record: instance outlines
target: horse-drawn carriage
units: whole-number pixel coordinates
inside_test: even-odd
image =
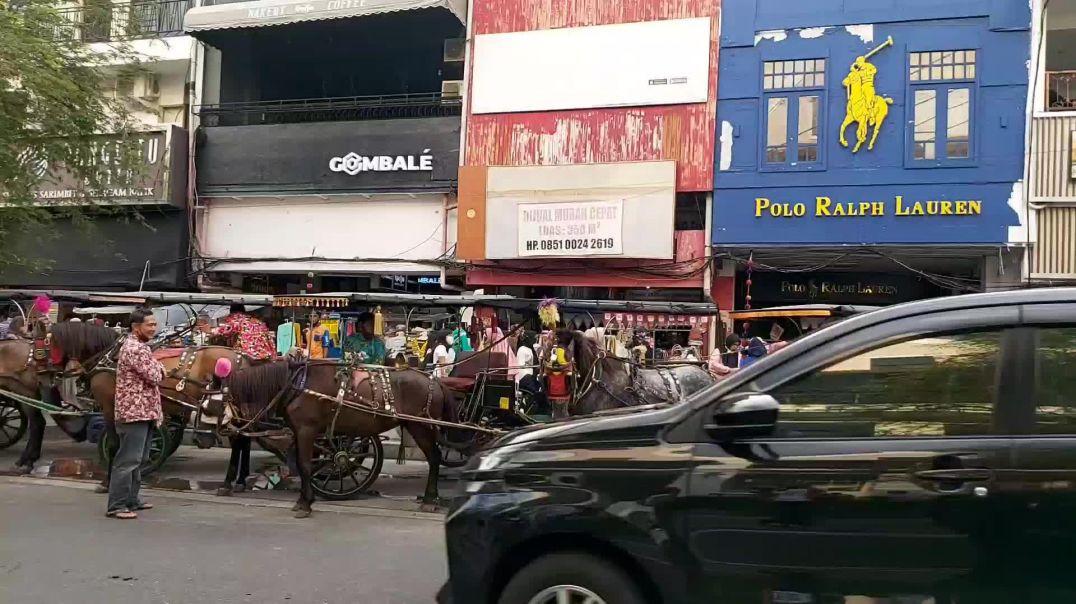
[[[108,427],[114,395],[116,358],[122,339],[120,331],[88,320],[57,322],[58,307],[64,306],[66,311],[76,311],[90,305],[109,305],[102,308],[136,305],[176,306],[188,319],[168,330],[152,346],[162,350],[189,332],[198,307],[238,303],[267,306],[271,301],[270,296],[246,296],[157,292],[118,293],[44,290],[3,290],[0,295],[8,310],[28,325],[30,338],[4,340],[0,346],[0,363],[11,359],[10,365],[0,368],[0,449],[13,446],[28,435],[30,439],[17,465],[30,467],[39,459],[46,415],[74,441],[88,440],[97,444],[99,457],[107,465],[115,448],[115,440]],[[179,396],[165,401],[165,421],[151,433],[151,453],[142,469],[144,475],[155,472],[181,445],[192,412],[199,402]],[[44,308],[32,309],[38,300],[48,300]],[[24,362],[16,350],[28,350]],[[47,322],[55,323],[46,330]]]
[[[231,441],[233,453],[226,484],[243,472],[241,445],[253,439],[283,460],[292,458],[304,483],[297,510],[307,514],[315,494],[327,498],[348,498],[369,488],[377,478],[385,455],[381,434],[399,426],[408,432],[431,466],[424,501],[436,500],[438,466],[463,464],[469,455],[500,434],[528,424],[553,420],[550,394],[566,395],[572,415],[656,402],[671,403],[711,383],[707,372],[691,366],[645,368],[602,349],[602,344],[570,329],[549,340],[534,366],[546,387],[523,390],[510,374],[517,369],[495,346],[458,358],[447,377],[435,380],[418,368],[369,366],[346,360],[298,361],[286,358],[257,364],[227,347],[201,346],[174,351],[164,360],[168,375],[161,388],[168,420],[155,436],[157,450],[147,469],[157,468],[178,447],[185,431],[192,428],[202,445]],[[344,298],[356,305],[443,309],[486,308],[498,313],[532,314],[539,301],[500,296],[436,296],[358,293],[313,295],[309,298]],[[80,366],[87,391],[97,404],[77,414],[107,414],[113,393],[115,337],[86,346],[67,344],[64,349]],[[562,310],[594,316],[604,313],[678,313],[701,317],[717,314],[713,305],[601,301],[560,301]],[[138,294],[94,295],[93,302],[123,300],[144,304],[271,304],[270,297],[193,294]],[[73,410],[35,405],[31,396],[4,389],[1,394],[58,417]],[[552,392],[548,372],[571,376],[561,383],[567,392]],[[86,294],[47,292],[59,299],[78,299]],[[111,374],[113,391],[94,383],[95,379],[106,382]],[[25,432],[16,419],[14,433]],[[22,408],[8,407],[17,415]]]

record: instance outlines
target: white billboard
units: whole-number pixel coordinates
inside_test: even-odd
[[[470,111],[475,114],[598,108],[605,107],[699,103],[708,101],[711,48],[711,17],[480,35],[475,37]]]
[[[616,256],[623,253],[623,198],[608,201],[544,203],[521,203],[517,206],[518,218],[517,250],[519,257],[569,257],[582,255],[597,256],[607,255]]]
[[[676,163],[671,161],[548,166],[489,167],[486,198],[486,255],[488,259],[555,258],[617,258],[670,259],[674,257],[676,177]]]

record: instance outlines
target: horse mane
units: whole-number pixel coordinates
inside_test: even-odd
[[[66,322],[53,325],[51,329],[52,341],[62,349],[69,359],[84,360],[94,355],[105,351],[112,347],[120,336],[117,332],[110,328],[89,323],[77,322]]]
[[[287,386],[291,371],[289,360],[274,360],[236,370],[228,379],[228,385],[233,401],[245,419],[251,419],[260,412]]]
[[[558,332],[558,340],[563,344],[572,343],[575,364],[581,374],[585,375],[589,374],[591,370],[599,361],[600,349],[597,342],[587,336],[581,331],[567,329],[563,329]]]

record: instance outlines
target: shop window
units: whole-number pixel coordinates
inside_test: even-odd
[[[914,52],[909,54],[909,79],[911,106],[909,119],[913,122],[909,159],[910,167],[925,167],[951,165],[966,165],[973,157],[973,143],[974,95],[977,78],[977,52],[973,50]]]
[[[991,435],[997,433],[994,405],[997,398],[998,368],[1002,331],[980,331],[968,333],[932,335],[882,346],[812,371],[769,392],[781,403],[781,416],[777,436],[783,438],[818,438],[841,437],[894,438]]]
[[[706,216],[706,194],[699,192],[677,192],[675,200],[675,219],[674,230],[679,231],[705,230]]]
[[[763,131],[765,135],[762,163],[766,170],[815,169],[820,168],[823,159],[820,135],[823,129],[825,73],[826,62],[823,58],[805,60],[769,61],[763,64]]]

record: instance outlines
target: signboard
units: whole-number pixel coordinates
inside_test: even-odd
[[[708,16],[688,19],[652,20],[592,26],[545,28],[529,31],[483,34],[474,37],[471,107],[473,114],[486,114],[614,107],[681,104],[707,102],[712,69],[710,64],[712,19]]]
[[[157,201],[166,199],[165,188],[167,180],[167,147],[166,134],[162,132],[152,132],[141,135],[141,155],[142,164],[138,172],[126,175],[115,175],[117,187],[106,186],[99,194],[103,202],[116,201]],[[50,171],[42,167],[43,179],[35,194],[35,198],[42,203],[55,203],[59,204],[81,200],[87,194],[81,181],[72,173],[61,165],[55,167]],[[102,137],[98,153],[103,163],[108,161],[109,153],[109,144],[114,138]],[[117,186],[121,181],[124,186]]]
[[[1009,228],[1019,226],[1020,218],[1011,202],[1013,195],[1012,183],[991,184],[809,187],[725,190],[714,195],[713,239],[715,244],[856,244],[1000,244],[1010,240]]]
[[[592,202],[522,203],[517,206],[518,218],[518,257],[585,257],[607,255],[615,256],[623,253],[624,199]]]
[[[460,121],[458,117],[433,118],[240,126],[219,126],[203,128],[200,135],[204,140],[199,146],[197,184],[200,195],[209,195],[239,192],[262,193],[307,193],[407,191],[451,191],[458,177],[460,136]]]
[[[329,160],[329,169],[334,172],[341,172],[353,176],[365,172],[378,171],[382,172],[399,171],[424,171],[433,172],[433,156],[428,154],[430,150],[426,149],[419,155],[376,156],[364,156],[351,152],[343,156],[334,157]]]
[[[879,306],[926,298],[943,294],[940,289],[927,281],[914,276],[887,274],[863,273],[819,272],[808,274],[773,273],[757,271],[752,274],[751,296],[753,308],[799,304],[853,304]],[[739,298],[742,303],[745,292],[740,282]]]

